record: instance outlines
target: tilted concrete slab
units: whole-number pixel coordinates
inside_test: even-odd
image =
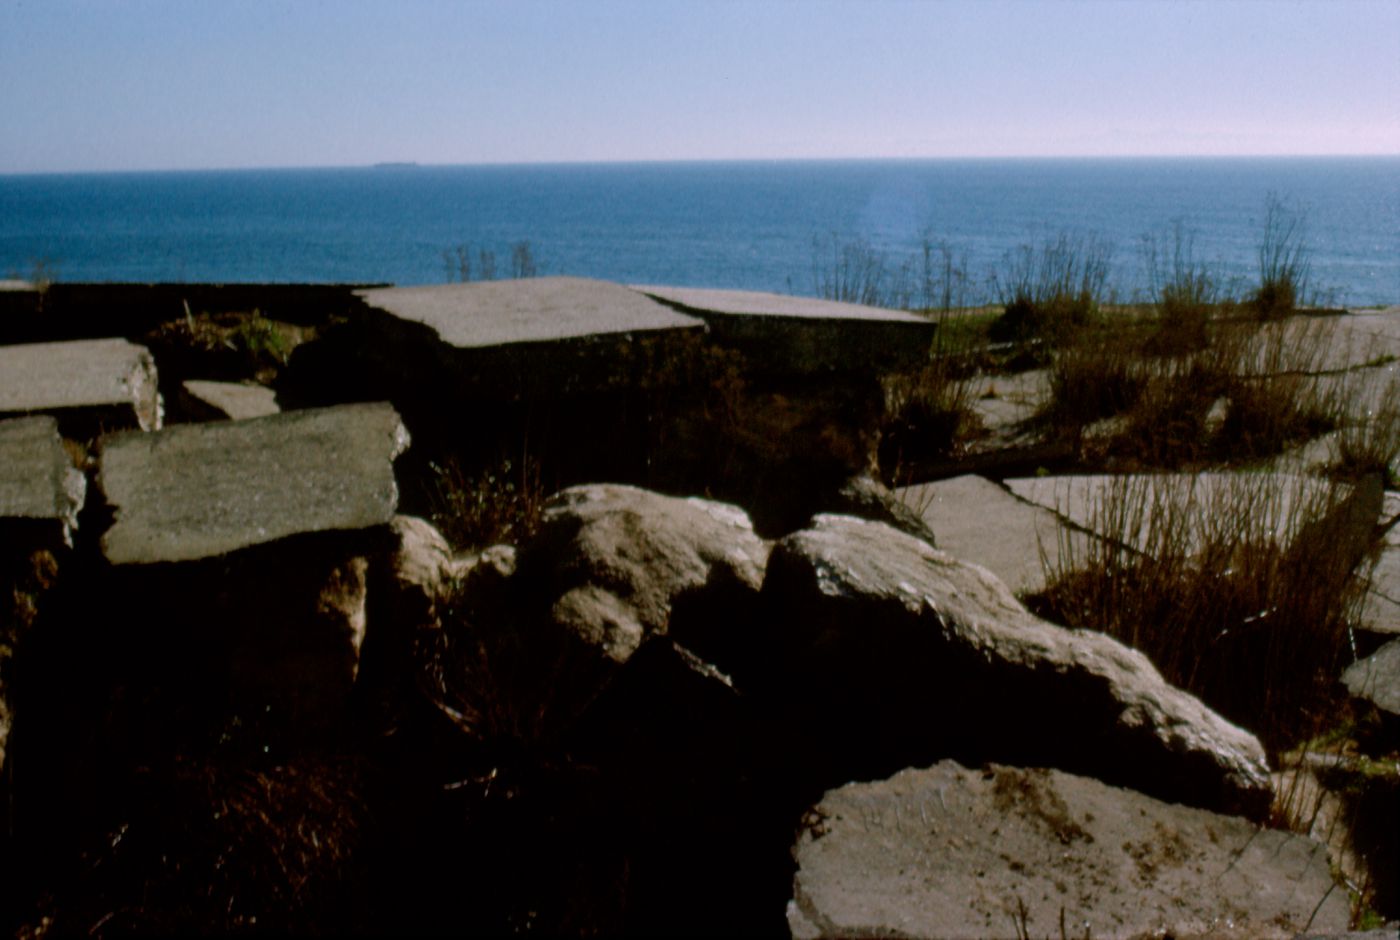
[[[213,419],[245,420],[280,413],[275,391],[262,385],[187,379],[183,384],[184,399],[181,404],[191,411],[204,411]]]
[[[98,485],[115,512],[115,522],[102,538],[102,553],[115,565],[192,561],[295,535],[330,530],[354,530],[389,523],[398,502],[392,460],[408,446],[408,434],[396,411],[384,402],[299,411],[244,421],[174,426],[153,434],[121,433],[100,440]]]
[[[1212,472],[1197,474],[1096,475],[1008,479],[1005,485],[1020,498],[1055,512],[1077,526],[1144,552],[1151,547],[1147,523],[1155,507],[1172,507],[1159,510],[1159,518],[1190,526],[1190,537],[1198,544],[1213,520],[1225,519],[1228,514],[1245,513],[1255,532],[1268,533],[1287,543],[1297,536],[1310,511],[1325,506],[1329,490],[1327,481],[1289,474]],[[1381,513],[1380,493],[1369,494],[1366,507],[1354,507],[1351,487],[1340,487],[1336,495],[1343,504],[1330,507],[1336,512],[1361,511],[1368,517],[1355,528],[1368,532]],[[1123,509],[1143,509],[1139,518],[1123,513]]]
[[[792,853],[796,868],[787,915],[793,937],[1002,937],[1025,936],[1294,938],[1306,930],[1333,937],[1346,928],[1350,912],[1346,894],[1334,885],[1325,845],[1286,831],[1258,827],[1245,819],[1169,803],[1057,770],[1015,768],[991,764],[972,770],[946,760],[927,769],[907,769],[883,781],[853,783],[827,792],[805,816]]]
[[[1370,656],[1354,663],[1343,672],[1342,681],[1352,695],[1369,701],[1393,717],[1400,717],[1400,639],[1393,639]]]
[[[572,277],[547,277],[418,287],[397,287],[356,291],[367,305],[405,320],[421,323],[435,330],[442,341],[463,350],[528,343],[548,343],[608,334],[703,329],[703,322],[678,313],[626,287],[608,282]]]
[[[84,410],[116,415],[119,423],[144,430],[157,430],[161,424],[161,407],[154,361],[146,348],[119,338],[0,346],[0,414],[69,413]]]
[[[1092,537],[1065,524],[1054,512],[1020,499],[992,481],[976,475],[967,475],[946,480],[895,490],[900,501],[915,510],[933,531],[939,548],[964,561],[975,563],[990,570],[1017,594],[1032,594],[1045,589],[1047,564],[1052,573],[1075,559],[1084,559],[1091,547]]]
[[[767,371],[806,373],[823,371],[877,368],[894,369],[913,367],[925,361],[937,327],[933,321],[909,312],[826,300],[749,291],[642,285],[634,289],[706,321],[716,338],[749,354],[751,361]]]
[[[56,522],[66,541],[70,538],[85,497],[86,479],[83,473],[74,467],[60,440],[55,419],[50,416],[34,416],[0,422],[0,520],[18,519]]]

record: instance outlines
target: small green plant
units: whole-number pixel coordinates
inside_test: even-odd
[[[252,313],[234,328],[229,338],[232,343],[255,360],[271,359],[282,365],[286,364],[289,353],[288,345],[274,323],[262,315],[260,309],[254,309]],[[188,320],[188,306],[186,312]]]

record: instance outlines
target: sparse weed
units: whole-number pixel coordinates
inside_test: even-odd
[[[1266,201],[1263,231],[1258,254],[1260,282],[1251,299],[1251,307],[1260,319],[1276,319],[1294,313],[1304,301],[1311,267],[1309,248],[1306,239],[1305,217],[1299,209],[1290,206],[1274,193],[1270,193]]]
[[[1006,256],[1002,274],[995,279],[997,295],[1005,311],[991,330],[992,340],[1022,342],[1039,339],[1054,346],[1096,318],[1105,299],[1111,260],[1111,247],[1099,238],[1062,233],[1035,246],[1027,244]]]
[[[456,549],[479,548],[502,542],[517,543],[532,534],[539,525],[545,494],[541,481],[540,466],[527,452],[518,460],[503,459],[473,475],[453,456],[429,465],[432,476],[429,494],[430,520]]]

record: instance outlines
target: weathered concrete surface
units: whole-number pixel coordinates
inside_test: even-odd
[[[748,645],[774,648],[783,705],[791,715],[801,759],[812,761],[812,779],[861,779],[944,757],[1056,766],[1180,802],[1259,817],[1271,801],[1263,749],[1252,735],[1226,721],[1192,696],[1167,684],[1144,655],[1094,630],[1067,630],[1036,618],[992,575],[885,525],[841,516],[818,516],[810,526],[774,546],[763,587],[764,614]]]
[[[1379,491],[1338,487],[1332,499],[1325,481],[1285,474],[1203,473],[1199,474],[1102,475],[1009,479],[1004,482],[1014,495],[1052,511],[1081,528],[1147,552],[1152,546],[1152,528],[1144,523],[1156,512],[1158,521],[1188,526],[1192,544],[1200,544],[1214,521],[1242,514],[1250,521],[1253,532],[1271,534],[1286,544],[1294,539],[1311,518],[1334,518],[1355,521],[1358,534],[1363,528],[1368,535],[1381,509]]]
[[[913,313],[839,302],[759,292],[646,285],[635,289],[704,320],[720,343],[737,348],[747,356],[755,368],[763,372],[808,374],[815,372],[907,368],[925,361],[937,324]]]
[[[757,598],[771,546],[755,534],[748,516],[737,507],[708,500],[670,497],[629,486],[599,484],[574,487],[552,496],[545,508],[540,531],[523,551],[521,567],[546,579],[550,621],[593,650],[595,655],[621,665],[650,637],[668,635],[677,603],[701,603],[707,594],[714,605],[736,612]]]
[[[1387,492],[1381,517],[1388,525],[1376,564],[1371,575],[1370,591],[1362,614],[1363,625],[1369,630],[1385,634],[1400,634],[1400,493]]]
[[[368,305],[403,319],[430,326],[444,342],[461,349],[559,341],[606,334],[701,328],[700,320],[681,315],[630,289],[608,282],[572,277],[547,277],[419,287],[393,287],[356,292]]]
[[[0,519],[51,520],[58,524],[66,541],[77,524],[78,513],[82,507],[86,490],[86,479],[82,472],[74,468],[58,434],[56,421],[51,416],[34,416],[0,422]]]
[[[393,517],[398,497],[392,460],[408,446],[408,434],[395,410],[384,402],[287,413],[247,421],[175,426],[153,434],[122,433],[101,439],[98,485],[116,512],[116,521],[102,538],[102,551],[112,564],[178,562],[210,557],[293,535],[330,530],[350,530],[385,524]]]
[[[46,412],[67,414],[80,409],[114,413],[116,423],[153,431],[161,426],[162,415],[154,362],[146,349],[120,338],[0,346],[0,414]]]
[[[914,509],[938,538],[938,547],[959,559],[987,568],[1017,594],[1037,593],[1046,587],[1046,563],[1052,573],[1073,559],[1084,559],[1093,537],[1067,525],[1054,512],[1022,500],[995,483],[975,475],[966,475],[934,483],[902,488],[895,492],[903,504]]]
[[[280,413],[274,390],[261,385],[200,380],[187,380],[183,384],[182,408],[191,413],[203,413],[208,420],[242,420]]]
[[[926,770],[906,770],[882,782],[852,784],[829,792],[806,816],[794,853],[798,868],[787,916],[794,938],[870,936],[933,937],[1091,936],[1095,938],[1178,937],[1291,937],[1303,929],[1326,934],[1345,930],[1350,916],[1346,893],[1332,884],[1326,849],[1313,840],[1281,831],[1260,829],[1242,819],[1160,802],[1144,795],[1060,772],[990,765],[979,772],[947,760]]]

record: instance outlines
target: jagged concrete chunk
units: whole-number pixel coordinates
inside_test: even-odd
[[[637,290],[705,320],[720,341],[741,348],[766,371],[803,373],[880,367],[899,368],[917,365],[925,359],[937,326],[926,318],[904,311],[834,301],[750,291],[657,286],[638,286]]]
[[[442,341],[458,348],[474,348],[556,341],[606,334],[701,328],[701,321],[677,313],[636,292],[617,284],[575,277],[548,277],[419,287],[396,287],[361,291],[357,294],[369,305],[405,320],[421,323],[435,329]]]
[[[47,412],[69,412],[83,408],[126,415],[130,426],[146,430],[159,429],[162,418],[154,361],[146,349],[120,338],[0,346],[0,414]]]
[[[1242,819],[1158,801],[1141,794],[1061,772],[990,765],[979,772],[946,760],[926,770],[906,770],[884,781],[852,784],[831,791],[807,814],[793,854],[798,867],[787,918],[794,937],[936,937],[1091,936],[1095,938],[1180,937],[1293,937],[1303,929],[1328,935],[1346,929],[1350,912],[1346,892],[1332,883],[1326,849],[1313,840],[1283,831],[1261,829]]]
[[[1383,634],[1400,634],[1400,493],[1391,492],[1386,494],[1381,515],[1384,524],[1388,525],[1370,580],[1370,588],[1362,615],[1362,622],[1366,629]]]
[[[783,698],[812,740],[802,749],[823,779],[869,776],[947,756],[1053,766],[1142,790],[1160,798],[1262,818],[1272,799],[1263,748],[1254,736],[1221,718],[1194,697],[1167,684],[1145,656],[1099,632],[1065,629],[1036,618],[993,575],[880,523],[823,514],[810,527],[778,542],[769,559],[763,595],[786,685]]]
[[[241,420],[280,413],[274,390],[260,385],[200,380],[188,380],[183,383],[184,399],[182,403],[190,412],[202,412],[211,418]]]
[[[0,519],[53,520],[59,524],[65,540],[69,539],[83,503],[86,490],[86,477],[74,467],[62,445],[55,420],[47,415],[0,421]]]
[[[395,513],[397,494],[392,461],[408,444],[408,434],[392,405],[376,403],[286,413],[247,421],[175,426],[154,434],[122,433],[101,439],[98,484],[115,511],[116,521],[102,539],[103,554],[114,564],[187,561],[214,556],[293,535],[329,530],[347,530],[387,524]]]

